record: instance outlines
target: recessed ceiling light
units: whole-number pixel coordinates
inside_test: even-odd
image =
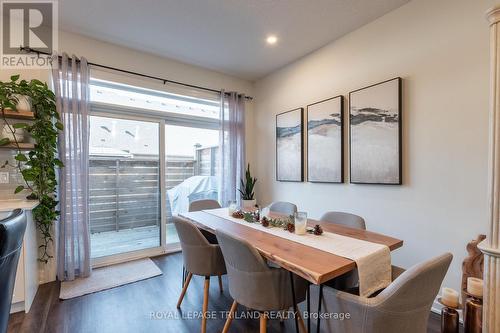
[[[270,45],[272,45],[276,44],[278,39],[277,38],[275,35],[270,35],[266,38],[266,42]]]

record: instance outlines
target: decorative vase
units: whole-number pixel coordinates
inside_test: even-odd
[[[465,303],[464,310],[464,333],[482,333],[482,314],[483,304],[481,298],[470,294],[468,294],[468,297]]]
[[[459,315],[457,310],[461,309],[461,305],[458,301],[458,292],[455,291],[449,288],[443,288],[443,297],[438,298],[438,302],[443,305],[441,312],[441,333],[459,333]],[[454,299],[450,296],[456,296],[456,299]],[[450,291],[447,294],[446,290]]]
[[[16,94],[15,96],[18,98],[17,109],[20,112],[31,112],[32,107],[31,104],[31,100],[29,96]]]
[[[27,112],[31,112],[31,108],[32,108],[31,104],[31,100],[29,96],[17,94],[12,95],[17,98],[18,101],[16,106],[17,112],[22,112],[26,113]],[[13,110],[9,108],[5,108],[6,111],[11,111]]]
[[[459,315],[455,308],[448,307],[446,306],[442,308],[441,315],[441,332],[444,333],[459,333]]]
[[[254,200],[242,200],[242,203],[243,209],[247,210],[252,209],[255,207],[256,203],[256,199],[252,199]]]

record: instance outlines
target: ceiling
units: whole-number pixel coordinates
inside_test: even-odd
[[[258,79],[315,50],[402,5],[410,0],[189,0],[84,0],[59,0],[60,26],[62,30],[78,33],[86,36],[207,68],[252,81]],[[273,46],[267,45],[265,40],[270,33],[278,36],[278,42]]]

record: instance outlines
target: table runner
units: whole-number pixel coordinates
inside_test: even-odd
[[[359,279],[359,290],[360,296],[367,297],[376,291],[386,287],[391,283],[391,264],[390,249],[385,245],[370,242],[329,232],[325,232],[320,236],[313,235],[308,233],[305,235],[297,235],[277,227],[264,227],[258,223],[249,223],[241,219],[237,219],[229,216],[227,208],[219,208],[221,209],[204,210],[205,213],[211,214],[226,220],[236,223],[283,238],[330,253],[355,261],[357,266]]]

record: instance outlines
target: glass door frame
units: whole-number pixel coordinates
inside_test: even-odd
[[[103,112],[94,110],[90,112],[90,116],[95,116],[127,120],[140,121],[153,123],[157,123],[159,127],[159,164],[160,168],[159,172],[160,200],[160,244],[156,247],[115,254],[91,259],[91,266],[95,268],[133,260],[155,256],[172,252],[180,251],[180,245],[167,248],[166,241],[166,203],[167,198],[166,191],[166,161],[165,138],[165,120],[158,117],[138,116],[129,114],[125,112]]]

